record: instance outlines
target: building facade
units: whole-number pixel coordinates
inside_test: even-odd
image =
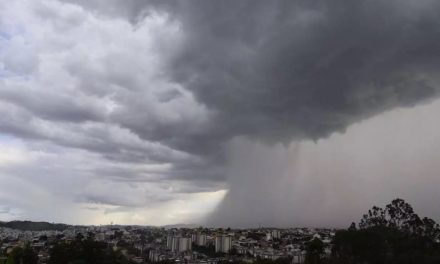
[[[169,235],[167,237],[167,248],[172,251],[175,252],[180,252],[191,251],[192,249],[192,239],[189,237],[185,237]]]
[[[231,236],[221,235],[222,236],[217,236],[215,239],[215,250],[216,252],[229,253],[231,249],[232,245],[232,238]]]

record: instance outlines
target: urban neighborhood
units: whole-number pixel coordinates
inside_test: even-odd
[[[0,228],[1,252],[0,263],[6,263],[13,249],[29,247],[38,255],[38,263],[50,263],[51,251],[57,245],[61,243],[70,243],[81,240],[98,242],[113,252],[117,252],[123,256],[131,263],[201,263],[214,264],[224,262],[253,262],[257,260],[265,260],[278,261],[282,263],[303,263],[306,255],[305,247],[308,242],[319,239],[324,245],[324,254],[330,254],[334,230],[328,229],[296,228],[283,229],[273,228],[240,229],[220,228],[177,228],[106,225],[108,226],[70,226],[63,230],[24,231],[4,227]]]

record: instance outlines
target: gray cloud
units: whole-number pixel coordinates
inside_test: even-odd
[[[0,214],[6,214],[10,213],[11,209],[9,206],[0,206]]]
[[[132,187],[122,188],[120,194],[113,196],[107,194],[105,189],[93,191],[97,184],[86,181],[91,190],[70,194],[75,201],[124,206],[140,206],[144,203],[169,201],[185,193],[224,189],[226,180],[232,184],[248,184],[232,178],[252,180],[252,173],[240,170],[231,177],[230,143],[238,137],[277,144],[326,138],[337,132],[343,132],[350,125],[399,107],[410,107],[435,99],[438,94],[439,34],[440,23],[437,18],[440,10],[440,4],[434,1],[371,1],[367,2],[327,1],[172,1],[85,1],[79,0],[47,1],[42,4],[23,1],[16,3],[17,8],[0,11],[1,40],[0,49],[10,53],[0,52],[0,70],[7,69],[8,75],[0,80],[0,132],[23,140],[30,146],[49,154],[51,148],[78,154],[85,150],[96,163],[81,171],[81,180],[89,177],[120,184],[150,184],[158,189],[138,200],[124,199],[124,193],[132,191]],[[276,188],[268,192],[267,200],[275,202],[271,197]],[[173,191],[160,193],[174,184]],[[22,54],[10,47],[21,47]],[[29,65],[25,65],[23,57],[29,58]],[[266,167],[278,166],[269,162]]]
[[[244,138],[236,138],[230,144],[228,150],[228,174],[229,192],[214,214],[206,218],[204,223],[209,225],[246,227],[253,226],[330,226],[346,228],[351,222],[358,222],[363,214],[373,205],[383,206],[396,197],[401,197],[413,205],[418,214],[429,216],[436,220],[440,219],[440,207],[436,202],[440,197],[436,187],[440,182],[438,175],[440,168],[437,158],[440,147],[440,127],[436,121],[440,110],[440,100],[410,109],[397,109],[349,127],[345,134],[334,134],[327,138],[315,142],[309,141],[293,142],[289,145],[281,144],[267,145]]]
[[[181,22],[185,37],[182,49],[169,63],[174,79],[196,95],[197,99],[213,111],[214,120],[204,134],[194,136],[205,144],[173,145],[185,149],[204,148],[203,153],[213,153],[229,139],[242,136],[275,143],[325,138],[336,132],[344,132],[349,125],[398,107],[411,107],[419,103],[429,101],[438,96],[439,37],[438,30],[440,26],[437,18],[440,8],[437,2],[385,1],[356,2],[338,1],[327,2],[317,1],[265,1],[201,2],[180,2],[181,6],[172,11]],[[402,184],[389,185],[380,192],[373,192],[379,199],[365,194],[362,201],[356,198],[358,188],[348,184],[359,172],[343,169],[339,176],[333,167],[325,163],[308,161],[306,166],[323,168],[315,172],[303,172],[287,165],[311,150],[307,148],[294,155],[291,150],[253,149],[251,145],[244,145],[241,155],[226,158],[227,169],[222,173],[228,176],[230,191],[216,213],[206,223],[241,226],[265,224],[270,225],[330,225],[343,226],[347,219],[357,220],[354,216],[370,206],[364,201],[382,203],[398,195],[420,201]],[[413,182],[397,167],[383,164],[378,160],[364,163],[387,171],[389,177],[402,177],[402,182]],[[367,178],[376,173],[385,178],[384,174],[373,169],[368,172],[361,170]],[[332,166],[338,168],[345,166],[335,161]],[[294,176],[309,178],[291,181]],[[395,161],[400,163],[401,157],[395,153]],[[215,161],[222,162],[222,152]],[[387,144],[377,137],[376,143]],[[349,139],[341,144],[353,144]],[[429,169],[419,168],[422,174]],[[354,200],[347,205],[346,198]],[[320,144],[315,149],[325,149]],[[395,146],[395,152],[403,151]],[[338,156],[336,146],[334,155]]]
[[[358,2],[334,1],[330,2],[316,1],[245,1],[227,3],[199,1],[200,2],[183,2],[178,16],[186,33],[186,41],[181,53],[172,62],[173,76],[217,114],[217,130],[229,137],[243,135],[276,141],[306,138],[318,139],[337,131],[342,131],[350,124],[398,106],[412,106],[419,102],[433,97],[438,94],[437,70],[439,62],[438,33],[439,23],[436,18],[440,8],[438,3],[425,1],[415,4],[408,1],[382,1]]]
[[[110,7],[119,6],[121,15],[136,23],[142,15],[147,16],[154,10],[169,12],[171,17],[179,22],[184,33],[184,40],[178,52],[169,58],[168,67],[174,80],[195,94],[197,99],[212,111],[210,124],[196,131],[175,135],[173,131],[186,132],[182,124],[146,126],[137,120],[146,119],[140,116],[133,122],[121,122],[143,138],[158,140],[177,149],[210,156],[214,154],[219,163],[225,158],[217,151],[225,141],[239,135],[252,137],[273,142],[289,142],[293,139],[319,139],[337,131],[343,132],[348,125],[399,106],[411,106],[432,98],[438,93],[436,72],[440,50],[436,44],[440,40],[437,33],[439,4],[433,1],[422,1],[416,4],[411,1],[377,1],[348,3],[344,1],[327,2],[315,1],[245,1],[226,3],[199,1],[166,2],[158,6],[150,2],[132,1],[128,4],[118,2],[105,6],[98,1],[87,2],[75,1],[111,17],[116,9]]]
[[[112,98],[120,107],[104,118],[131,130],[145,140],[156,141],[175,149],[203,156],[211,163],[224,163],[223,143],[236,136],[247,136],[274,142],[289,142],[293,139],[319,139],[337,131],[344,131],[348,125],[399,106],[411,106],[438,95],[436,71],[439,53],[436,15],[440,5],[431,1],[423,1],[417,4],[407,1],[374,1],[367,3],[284,1],[241,1],[237,3],[214,3],[203,1],[155,4],[151,2],[139,1],[105,3],[98,1],[69,1],[89,8],[100,15],[124,17],[136,25],[155,12],[168,12],[172,21],[178,21],[184,35],[181,45],[168,60],[165,68],[174,81],[195,94],[196,98],[209,110],[208,118],[191,114],[178,116],[167,122],[167,116],[158,113],[162,107],[175,108],[164,105],[175,100],[174,106],[189,104],[187,92],[180,89],[164,88],[152,95],[147,80],[123,64],[138,64],[138,70],[144,69],[141,61],[112,54],[102,60],[104,72],[75,60],[67,63],[69,71],[79,82],[81,89],[89,94],[95,86],[115,85],[122,88],[109,88],[114,93]],[[77,116],[64,116],[64,120],[72,121],[97,111],[87,110],[81,115],[82,110],[72,110]],[[33,106],[37,101],[24,104],[37,114],[38,110]],[[97,104],[80,99],[91,108]],[[56,118],[64,112],[58,112],[47,118]],[[152,96],[157,96],[158,102],[151,101]],[[110,63],[116,59],[120,60],[118,64]],[[40,115],[46,118],[47,110]],[[96,114],[87,118],[96,118]]]

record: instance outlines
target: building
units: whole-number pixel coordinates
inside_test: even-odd
[[[179,236],[169,235],[167,237],[167,248],[174,252],[174,251],[178,251],[179,247]]]
[[[232,238],[231,236],[221,235],[222,236],[217,236],[215,239],[215,251],[218,252],[229,253],[231,249],[232,245]]]
[[[266,237],[265,240],[268,241],[272,240],[272,237],[271,232],[267,232],[269,233],[266,233]]]
[[[207,236],[204,234],[199,234],[201,233],[197,234],[197,237],[195,242],[197,246],[206,246],[207,242]]]
[[[172,245],[173,237],[173,235],[167,235],[166,244],[168,249],[171,249]]]
[[[192,249],[192,239],[190,238],[178,236],[168,235],[167,238],[167,248],[174,252],[180,252],[191,251]]]
[[[272,239],[279,239],[281,238],[281,234],[280,230],[272,230],[271,233]]]
[[[266,241],[274,240],[275,239],[279,239],[281,238],[281,234],[279,230],[272,230],[266,233]]]
[[[184,237],[180,237],[178,241],[178,251],[181,252],[191,251],[192,249],[192,242],[191,238]]]
[[[298,250],[293,253],[292,260],[292,264],[303,264],[305,260],[305,257],[306,253],[307,252]]]
[[[152,262],[159,262],[160,260],[160,256],[161,254],[159,250],[151,250],[149,253],[149,260]]]

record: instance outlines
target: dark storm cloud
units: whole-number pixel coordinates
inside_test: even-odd
[[[226,148],[233,138],[249,138],[273,143],[324,138],[335,132],[343,132],[351,124],[399,107],[410,107],[430,100],[438,95],[438,71],[440,59],[440,23],[438,19],[440,4],[435,1],[341,1],[210,1],[72,0],[35,2],[23,0],[13,4],[13,8],[0,4],[0,33],[9,37],[0,39],[0,70],[11,72],[6,76],[0,76],[0,132],[21,139],[28,145],[39,144],[44,153],[55,144],[67,153],[64,159],[83,164],[84,149],[97,164],[90,164],[82,180],[91,175],[120,184],[145,183],[157,184],[161,181],[186,181],[194,183],[175,187],[176,192],[186,193],[221,189],[228,173]],[[91,187],[87,202],[139,205],[131,200],[124,202],[95,193]],[[139,170],[128,167],[157,165]],[[159,196],[166,187],[153,192]],[[141,203],[155,197],[145,197]],[[255,175],[251,171],[242,175]]]
[[[183,131],[175,126],[162,126],[148,127],[132,124],[124,124],[144,138],[157,140],[176,148],[190,152],[208,155],[214,153],[223,142],[235,136],[243,135],[271,141],[281,141],[288,142],[293,139],[319,139],[337,131],[342,132],[348,125],[396,107],[412,106],[435,96],[438,92],[436,71],[439,65],[440,49],[437,44],[440,40],[440,23],[437,18],[440,11],[440,4],[433,1],[314,1],[211,1],[147,2],[143,1],[115,2],[110,5],[101,1],[74,1],[103,14],[111,16],[118,14],[136,23],[153,11],[169,12],[171,18],[179,22],[184,33],[184,42],[178,53],[170,57],[169,68],[172,78],[196,95],[197,99],[213,111],[213,122],[201,131],[179,136],[174,131]]]
[[[288,180],[292,175],[286,174],[284,165],[291,163],[283,153],[276,160],[273,154],[258,158],[249,157],[249,164],[241,165],[249,153],[249,147],[245,148],[243,156],[229,159],[246,168],[235,171],[221,168],[225,161],[224,143],[237,136],[249,137],[264,141],[279,142],[324,138],[335,132],[344,132],[349,125],[398,107],[410,107],[438,96],[438,71],[440,59],[440,23],[438,19],[440,4],[432,1],[281,1],[181,1],[167,10],[180,24],[184,33],[184,42],[178,53],[170,57],[168,68],[173,79],[195,94],[196,98],[212,112],[210,124],[197,133],[189,133],[184,136],[174,136],[173,132],[158,140],[174,148],[201,155],[211,164],[200,170],[205,177],[220,178],[228,174],[229,193],[217,211],[206,223],[248,225],[254,221],[278,225],[303,224],[324,224],[316,220],[330,205],[320,207],[332,198],[326,192],[344,193],[349,191],[330,185],[319,191],[325,180],[321,179],[307,187],[304,192]],[[334,219],[326,219],[325,224],[342,225],[341,217],[334,215]],[[130,127],[143,138],[146,134],[141,129]],[[189,166],[189,174],[196,175],[194,167]],[[206,173],[217,167],[219,171],[212,175]],[[317,208],[317,212],[309,212],[308,205]],[[332,176],[328,181],[337,178],[330,173],[321,176]],[[292,201],[299,201],[291,212]],[[353,206],[344,221],[355,211]],[[343,199],[338,198],[338,209]],[[343,171],[342,175],[346,176],[351,172]],[[300,221],[301,214],[308,214]],[[175,177],[184,177],[182,172]],[[396,173],[390,169],[390,175]]]
[[[229,136],[246,135],[264,139],[289,141],[293,138],[308,138],[317,139],[338,131],[343,131],[349,124],[399,106],[412,106],[436,95],[438,91],[436,76],[440,60],[440,23],[437,18],[440,11],[440,6],[437,2],[421,1],[416,3],[408,1],[248,1],[229,2],[209,1],[187,1],[182,3],[177,15],[181,19],[186,38],[182,51],[172,63],[173,76],[187,88],[194,92],[198,99],[218,114],[216,129]]]
[[[157,94],[157,98],[160,102],[165,103],[177,98],[181,97],[182,95],[182,93],[177,90],[170,90],[168,91],[162,92]]]
[[[144,1],[68,1],[81,5],[99,15],[124,17],[136,25],[154,12],[168,13],[170,20],[177,21],[183,33],[183,44],[168,57],[166,76],[193,93],[209,111],[209,122],[194,121],[194,116],[180,114],[171,121],[165,121],[160,107],[167,107],[180,100],[185,104],[183,91],[169,87],[150,94],[144,92],[150,86],[139,72],[130,70],[129,64],[145,70],[130,54],[114,52],[105,56],[100,69],[89,58],[80,56],[63,64],[78,83],[81,93],[65,94],[49,94],[39,90],[24,95],[12,89],[1,91],[2,99],[27,109],[42,119],[75,123],[87,121],[111,123],[130,130],[144,140],[158,142],[164,146],[201,157],[197,162],[167,157],[170,151],[152,151],[132,144],[129,149],[114,141],[106,131],[106,126],[79,128],[73,126],[67,130],[75,131],[79,138],[48,136],[25,122],[33,119],[24,113],[21,120],[1,123],[5,130],[25,136],[54,140],[65,146],[82,148],[101,153],[110,160],[142,162],[144,155],[156,161],[176,163],[176,175],[186,178],[212,177],[220,179],[223,172],[220,165],[225,161],[223,143],[236,136],[247,136],[274,142],[288,142],[293,139],[319,139],[337,131],[343,131],[350,124],[390,109],[401,106],[412,106],[437,95],[436,71],[439,61],[440,23],[437,18],[440,4],[432,1],[373,1],[365,2],[331,1],[241,1],[229,2],[207,1],[154,2]],[[93,100],[110,94],[119,107],[108,114],[104,105]],[[156,107],[151,100],[154,96],[158,102]]]
[[[194,166],[193,162],[177,164],[182,174],[195,175],[200,173],[191,169],[212,167],[224,162],[223,143],[236,136],[248,136],[264,140],[288,142],[293,139],[319,139],[337,131],[343,131],[350,124],[395,107],[415,105],[437,95],[436,69],[439,63],[440,23],[437,18],[440,4],[430,1],[371,1],[367,2],[329,1],[237,1],[232,2],[204,1],[157,2],[137,1],[76,1],[68,1],[80,5],[98,14],[126,18],[134,24],[134,28],[153,12],[169,13],[169,20],[177,21],[183,33],[183,44],[168,57],[165,75],[191,93],[209,110],[209,122],[194,121],[194,116],[181,114],[170,121],[165,120],[161,108],[180,100],[185,104],[183,91],[171,87],[149,95],[144,92],[149,86],[138,72],[130,71],[129,64],[139,66],[137,70],[144,70],[135,59],[116,52],[103,57],[101,68],[81,57],[65,62],[66,68],[79,84],[80,93],[58,95],[37,91],[23,95],[12,89],[1,90],[2,99],[27,109],[42,119],[75,123],[89,121],[110,123],[130,130],[144,140],[159,143],[170,148],[203,157],[206,163]],[[1,122],[5,130],[26,136],[55,140],[63,145],[82,148],[102,153],[112,160],[142,160],[142,153],[157,161],[176,162],[166,157],[168,152],[153,152],[131,145],[127,152],[121,143],[115,144],[104,126],[67,128],[77,133],[80,138],[59,137],[38,133],[35,127],[23,126],[18,122]],[[98,106],[92,99],[110,95],[119,107],[108,114],[103,104]],[[205,173],[214,177],[222,174],[221,170],[216,173]],[[152,105],[152,96],[156,96],[157,106]]]

